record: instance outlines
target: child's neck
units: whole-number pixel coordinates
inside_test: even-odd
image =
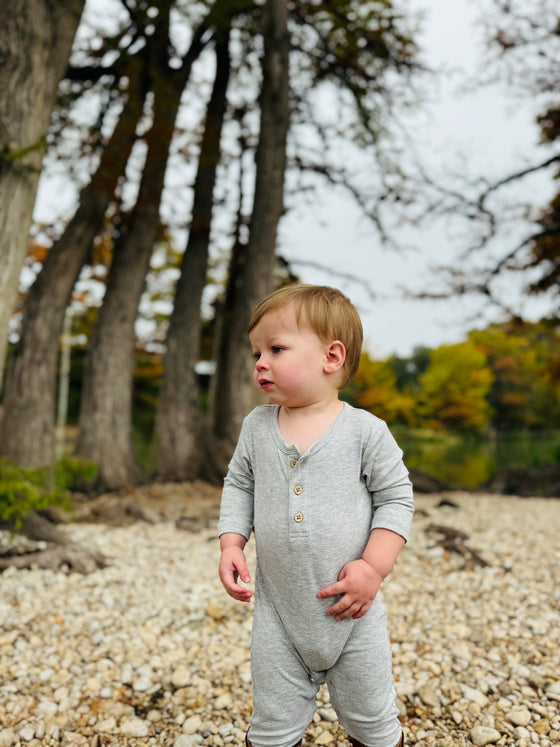
[[[338,417],[345,405],[337,397],[331,400],[313,404],[309,406],[292,408],[284,406],[280,407],[278,415],[278,426],[283,439],[289,445],[295,445],[302,455],[325,433]]]

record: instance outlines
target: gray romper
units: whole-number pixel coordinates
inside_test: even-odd
[[[315,696],[320,684],[327,681],[331,701],[343,726],[351,736],[371,747],[394,747],[400,736],[384,604],[378,596],[362,619],[337,621],[324,613],[336,599],[317,599],[317,591],[337,581],[338,573],[347,562],[360,558],[374,528],[388,528],[407,539],[413,514],[412,488],[400,450],[384,422],[369,413],[345,404],[340,416],[302,457],[296,447],[285,444],[278,427],[278,405],[259,406],[246,417],[224,484],[218,533],[235,532],[248,539],[254,529],[256,546],[255,603],[252,642],[253,710],[249,737],[254,747],[292,747],[300,738],[315,714]]]

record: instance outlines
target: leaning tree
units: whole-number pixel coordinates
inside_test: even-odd
[[[15,0],[0,4],[0,142],[0,225],[2,229],[0,240],[0,381],[4,365],[7,343],[7,329],[16,301],[19,277],[27,253],[28,237],[50,117],[56,100],[58,85],[68,62],[72,44],[84,5],[84,0],[70,0],[54,3],[43,0]]]

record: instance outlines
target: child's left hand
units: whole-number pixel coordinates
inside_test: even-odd
[[[367,613],[381,585],[383,578],[376,570],[363,559],[348,562],[340,571],[337,582],[319,591],[317,595],[320,598],[342,595],[338,601],[326,611],[327,615],[334,616],[337,621],[349,618],[358,619]]]

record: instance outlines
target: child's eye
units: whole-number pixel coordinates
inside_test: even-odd
[[[284,349],[280,346],[273,346],[272,345],[271,350],[273,354],[278,354]]]
[[[258,352],[254,352],[253,351],[252,356],[255,361],[258,361],[260,357],[261,354]]]

